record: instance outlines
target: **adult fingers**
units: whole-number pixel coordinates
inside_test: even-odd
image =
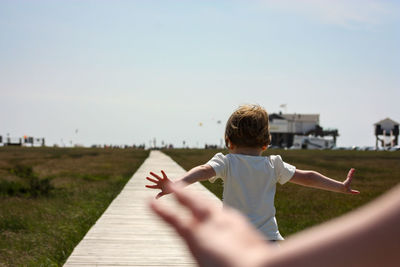
[[[174,185],[170,185],[170,190],[175,193],[174,195],[179,202],[190,210],[195,218],[201,221],[208,217],[210,215],[211,211],[209,207],[208,201],[205,201],[201,200],[202,197],[189,190],[183,190],[183,188],[178,187]],[[212,205],[211,202],[210,205]]]
[[[178,216],[178,214],[169,208],[165,206],[164,206],[158,201],[154,201],[153,199],[150,203],[150,206],[152,210],[166,222],[174,228],[178,233],[179,234],[186,239],[187,237],[188,239],[188,234],[186,230],[187,228],[185,225],[184,219],[183,218]]]
[[[161,172],[163,176],[164,179],[168,179],[168,178],[164,171],[162,169]]]

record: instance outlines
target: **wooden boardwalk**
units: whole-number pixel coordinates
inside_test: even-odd
[[[76,247],[64,266],[68,267],[83,266],[170,266],[196,266],[186,247],[172,229],[167,226],[154,215],[148,208],[148,200],[154,197],[158,191],[145,188],[146,178],[151,170],[159,174],[162,168],[172,179],[177,178],[186,171],[169,157],[158,151],[151,151],[150,155],[133,176],[119,195],[113,201],[104,213]],[[199,183],[189,186],[191,190],[200,191],[209,198],[213,198],[217,202],[221,203],[217,198]],[[170,195],[160,199],[168,205],[176,205]]]

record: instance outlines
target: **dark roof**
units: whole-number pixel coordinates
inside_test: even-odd
[[[269,120],[271,121],[275,119],[281,119],[286,120],[285,118],[280,115],[276,113],[271,113],[273,114],[269,114]]]
[[[386,118],[374,124],[375,125],[381,124],[385,122],[389,122],[394,125],[399,125],[399,123],[389,118]]]

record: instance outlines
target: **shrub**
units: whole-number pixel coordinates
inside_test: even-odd
[[[22,184],[17,182],[11,181],[0,181],[0,195],[13,196],[23,193],[23,194],[27,192],[27,187]]]
[[[18,165],[11,169],[10,168],[10,172],[18,177],[19,177],[26,181],[27,185],[25,186],[15,182],[5,182],[1,183],[4,184],[8,195],[12,196],[18,194],[18,193],[23,194],[27,194],[33,197],[44,196],[48,196],[54,188],[51,183],[50,178],[41,179],[33,172],[33,168],[30,166]],[[4,192],[3,188],[0,192]]]

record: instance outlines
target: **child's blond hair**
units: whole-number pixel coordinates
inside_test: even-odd
[[[233,113],[228,120],[226,125],[225,134],[225,142],[227,147],[229,147],[229,142],[237,146],[242,147],[265,147],[269,145],[271,141],[271,138],[269,130],[269,123],[268,114],[265,109],[258,105],[243,105],[233,112]]]

